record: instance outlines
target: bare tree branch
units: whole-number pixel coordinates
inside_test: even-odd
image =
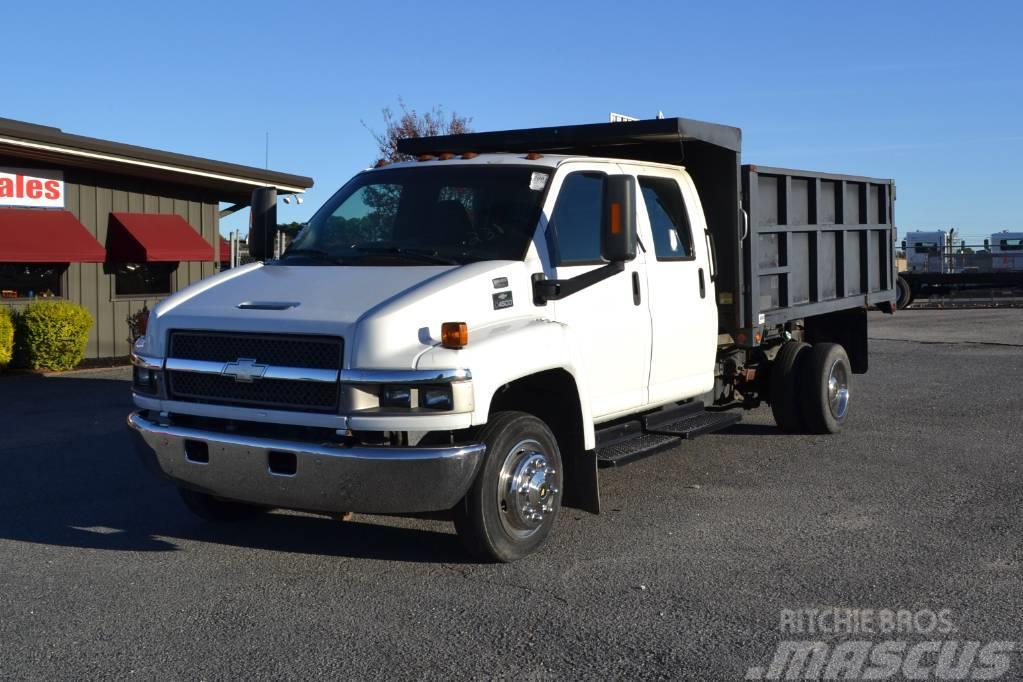
[[[373,137],[378,147],[379,159],[389,163],[410,160],[411,156],[398,152],[397,141],[403,138],[414,138],[471,132],[471,117],[461,116],[454,112],[447,116],[442,107],[436,106],[420,115],[413,107],[410,109],[399,96],[398,105],[400,111],[397,115],[390,107],[385,107],[382,111],[384,123],[384,132],[380,133],[371,128],[363,121],[363,125]]]

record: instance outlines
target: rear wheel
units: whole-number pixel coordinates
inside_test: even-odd
[[[771,364],[770,375],[770,403],[775,420],[779,428],[788,433],[800,433],[806,429],[802,416],[800,371],[803,359],[810,348],[808,344],[796,341],[788,341],[782,345]]]
[[[474,557],[486,561],[512,562],[530,554],[542,544],[553,527],[561,504],[563,473],[561,457],[555,437],[543,421],[527,413],[508,411],[495,413],[483,428],[479,440],[487,446],[483,465],[465,498],[453,509],[456,529],[465,547]]]
[[[908,282],[901,275],[897,277],[897,292],[896,307],[900,310],[909,306],[913,299],[912,289]]]
[[[808,355],[802,369],[802,382],[801,397],[804,417],[808,432],[821,434],[838,432],[846,418],[849,405],[851,368],[847,354],[841,345],[830,343],[820,343],[814,345]]]
[[[178,488],[179,495],[187,508],[195,515],[207,521],[225,523],[243,521],[254,517],[266,511],[263,507],[225,500],[192,490],[184,488]]]

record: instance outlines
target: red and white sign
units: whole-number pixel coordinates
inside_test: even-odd
[[[30,169],[0,168],[0,206],[63,208],[65,204],[65,185],[62,171]]]

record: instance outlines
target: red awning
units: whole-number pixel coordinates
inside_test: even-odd
[[[220,237],[220,263],[228,263],[231,259],[230,255],[231,253],[231,249],[230,242]]]
[[[188,223],[177,214],[143,214],[114,212],[111,216],[107,245],[110,260],[118,262],[164,262],[187,261],[214,261],[214,248]]]
[[[105,260],[105,249],[82,224],[68,211],[32,209],[0,209],[0,262],[17,263],[46,263],[101,262]]]

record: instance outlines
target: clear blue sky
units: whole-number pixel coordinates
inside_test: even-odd
[[[499,10],[480,2],[341,2],[4,3],[0,31],[5,60],[0,86],[0,116],[59,126],[67,131],[262,167],[265,131],[270,131],[270,168],[313,176],[316,184],[302,207],[281,206],[281,221],[303,220],[344,181],[375,158],[374,142],[362,123],[381,128],[381,108],[402,98],[412,107],[424,109],[436,104],[472,117],[476,130],[603,121],[611,110],[649,118],[658,112],[731,124],[744,128],[745,162],[896,178],[898,185],[897,222],[901,231],[953,225],[969,236],[1022,226],[1019,197],[1023,176],[1023,2],[808,2],[770,3],[514,2]],[[224,222],[224,231],[243,225],[244,215]]]

